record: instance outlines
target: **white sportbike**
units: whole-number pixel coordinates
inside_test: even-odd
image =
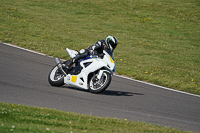
[[[56,66],[54,66],[52,70],[50,72],[48,78],[49,83],[53,86],[57,86],[57,87],[61,86],[65,84],[77,87],[88,90],[92,93],[100,93],[104,91],[110,84],[113,73],[116,72],[116,67],[117,69],[116,63],[114,59],[114,55],[112,51],[103,50],[102,54],[98,56],[90,55],[84,59],[79,60],[78,63],[74,64],[72,68],[69,71],[66,67],[66,61],[61,62],[59,58],[55,58]],[[77,51],[73,50],[71,50],[67,48],[66,50],[71,58],[75,57],[78,53]]]

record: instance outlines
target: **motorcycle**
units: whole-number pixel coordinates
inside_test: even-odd
[[[96,93],[97,94],[102,92],[107,89],[108,86],[110,85],[113,74],[116,70],[117,66],[115,61],[113,52],[112,52],[108,50],[103,50],[103,53],[98,56],[94,55],[90,55],[84,59],[80,59],[75,65],[74,63],[72,67],[69,71],[66,66],[67,61],[62,61],[58,58],[56,56],[55,60],[56,64],[50,72],[48,78],[49,83],[53,86],[59,87],[65,84],[77,87],[88,90],[92,93]],[[67,48],[66,50],[71,58],[74,58],[78,53],[77,51],[73,50],[71,50]]]

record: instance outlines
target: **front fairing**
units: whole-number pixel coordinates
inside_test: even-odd
[[[103,51],[105,55],[104,56],[105,63],[107,64],[107,68],[111,70],[112,72],[116,72],[116,68],[117,68],[114,56],[114,53],[113,52],[108,50],[105,50]]]

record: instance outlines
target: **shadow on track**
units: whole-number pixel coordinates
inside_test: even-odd
[[[105,90],[104,92],[98,94],[98,95],[102,95],[115,96],[128,96],[141,95],[145,95],[141,93],[124,92],[122,91]],[[90,93],[90,91],[88,90],[83,89],[70,86],[62,86],[62,88],[65,88],[74,90],[86,92]]]
[[[116,96],[128,96],[141,95],[145,95],[140,93],[124,92],[120,91],[104,90],[106,91],[103,92],[99,94],[103,95]]]

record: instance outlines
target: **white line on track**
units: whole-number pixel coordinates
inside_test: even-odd
[[[115,76],[126,79],[141,83],[153,86],[167,90],[176,92],[189,95],[197,97],[200,97],[200,95],[197,95],[181,91],[165,87],[161,86],[146,82],[138,80],[137,80],[130,78],[119,75],[114,74]],[[49,57],[53,58],[50,56],[48,56],[45,54],[30,50],[17,46],[11,44],[0,42],[2,44],[13,47],[23,50],[33,53]]]
[[[137,80],[130,78],[119,75],[115,75],[115,76],[130,80],[141,83],[153,86],[167,90],[176,92],[189,95],[193,96],[200,97],[200,95],[197,95],[185,92],[173,89],[161,86],[146,82],[138,80]]]
[[[31,50],[26,49],[18,46],[6,43],[0,42],[1,44],[5,44],[5,45],[17,48],[23,50],[33,53],[41,55],[46,56],[45,54],[41,53]]]

